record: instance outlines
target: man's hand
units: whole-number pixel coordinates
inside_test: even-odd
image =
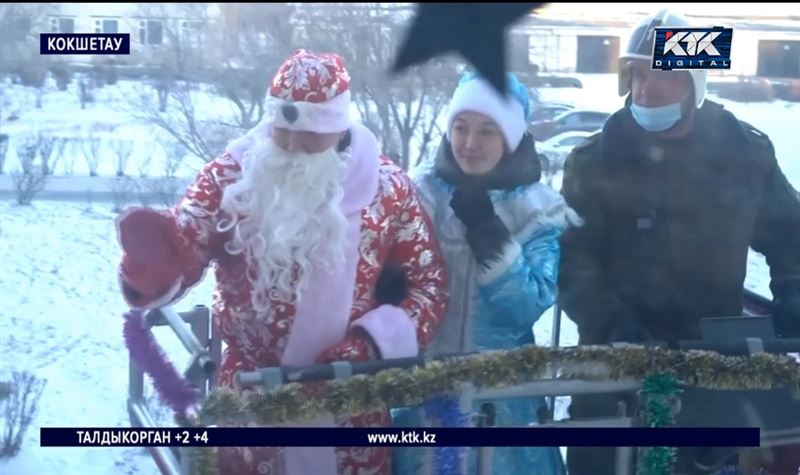
[[[328,364],[338,361],[363,362],[378,359],[379,355],[372,341],[372,339],[365,331],[357,327],[352,329],[346,338],[339,343],[324,350],[315,360],[315,364]],[[307,396],[312,397],[320,397],[325,393],[326,381],[313,381],[304,384],[304,391]]]

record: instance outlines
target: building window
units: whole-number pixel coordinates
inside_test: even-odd
[[[196,48],[201,46],[204,28],[204,24],[202,21],[182,20],[180,23],[180,29],[181,39],[187,46]]]
[[[66,18],[50,17],[50,33],[74,33],[74,18]]]
[[[138,31],[139,35],[139,43],[145,45],[161,45],[163,41],[163,22],[160,20],[141,20],[139,23],[139,27]]]
[[[115,19],[99,19],[95,21],[95,33],[118,33],[118,21]]]

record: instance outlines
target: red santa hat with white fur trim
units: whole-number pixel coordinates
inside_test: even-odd
[[[296,51],[281,65],[270,86],[267,101],[267,110],[273,126],[296,131],[303,131],[319,133],[336,133],[346,131],[351,126],[350,111],[351,100],[350,85],[350,77],[340,56],[332,53],[316,53],[301,49]]]

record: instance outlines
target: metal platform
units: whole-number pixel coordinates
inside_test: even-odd
[[[676,418],[676,426],[734,427],[738,426],[761,427],[762,447],[800,443],[800,418],[786,417],[792,414],[800,414],[800,400],[794,399],[788,390],[756,391],[713,391],[688,388],[681,398],[681,408]],[[221,359],[221,338],[214,333],[209,308],[197,305],[191,312],[179,313],[169,306],[146,313],[146,321],[150,327],[168,326],[179,339],[190,356],[190,362],[183,374],[205,397],[214,387],[215,370]],[[461,408],[470,411],[476,402],[519,397],[549,397],[585,394],[632,394],[640,389],[640,381],[595,381],[547,379],[502,389],[481,389],[469,384],[462,385]],[[398,360],[374,362],[366,365],[352,365],[346,362],[307,368],[267,368],[237,375],[241,385],[260,386],[269,389],[288,382],[346,378],[356,374],[373,373],[386,367],[407,367],[426,362],[425,358],[408,358]],[[800,351],[800,340],[784,340],[749,338],[738,342],[729,340],[722,342],[681,342],[681,348],[709,347],[735,354],[753,354],[764,351],[781,352]],[[132,427],[156,427],[144,397],[144,374],[130,359],[128,409]],[[150,447],[149,452],[163,475],[188,475],[193,472],[191,453],[186,448]],[[539,427],[633,427],[636,420],[626,416],[624,410],[614,417],[600,419],[545,421]],[[616,475],[630,475],[634,473],[634,448],[618,447]],[[491,475],[492,448],[479,448],[479,475]],[[706,409],[714,406],[723,417],[716,417]],[[729,322],[720,320],[718,324],[732,328]],[[485,420],[480,424],[491,426],[494,422]],[[742,321],[746,326],[755,323]]]

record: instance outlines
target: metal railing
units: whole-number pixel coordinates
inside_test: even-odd
[[[221,359],[221,339],[214,334],[208,307],[198,305],[188,312],[178,313],[171,307],[164,307],[149,311],[144,315],[149,331],[152,327],[169,326],[190,356],[189,364],[182,375],[197,388],[202,399],[213,389],[215,381],[213,377],[217,364]],[[129,362],[129,388],[127,406],[132,427],[147,428],[157,427],[145,400],[144,389],[144,373],[130,357]],[[149,453],[163,475],[185,475],[192,472],[192,462],[191,451],[182,447],[148,447]]]
[[[623,405],[616,416],[589,419],[553,421],[554,397],[559,396],[614,393],[622,395],[638,392],[641,381],[606,381],[562,380],[553,375],[552,378],[500,389],[478,388],[469,383],[463,385],[460,397],[462,412],[473,412],[472,408],[484,401],[476,425],[488,427],[494,426],[491,402],[500,399],[527,397],[546,397],[551,402],[549,420],[539,422],[538,427],[632,427],[637,421],[626,415],[627,409]],[[168,326],[177,337],[190,356],[189,363],[183,373],[187,380],[196,386],[203,399],[214,387],[214,374],[221,359],[221,338],[214,332],[209,309],[204,306],[198,306],[188,312],[178,313],[169,306],[147,312],[145,317],[148,328]],[[299,368],[272,367],[237,373],[237,383],[243,386],[260,386],[266,389],[272,389],[286,383],[348,378],[357,374],[372,374],[387,368],[407,368],[417,365],[424,365],[433,358],[420,357],[357,363],[342,362]],[[728,354],[750,355],[762,352],[784,353],[800,351],[800,339],[770,339],[748,338],[741,341],[712,342],[704,341],[686,341],[679,344],[680,349],[711,349]],[[128,409],[132,427],[152,428],[156,425],[144,397],[144,374],[131,358],[129,362],[129,382]],[[189,449],[170,447],[148,447],[149,452],[163,475],[187,475],[193,472],[193,460]],[[800,442],[800,427],[761,431],[761,445],[765,447]],[[628,475],[633,473],[634,448],[617,447],[616,475]],[[478,468],[481,475],[491,474],[492,447],[478,449]],[[552,348],[559,346],[560,311],[556,306],[554,313]]]

